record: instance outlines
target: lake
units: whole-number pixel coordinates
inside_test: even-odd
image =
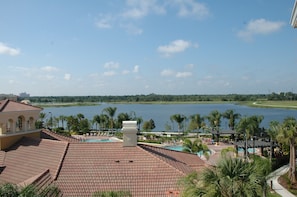
[[[102,103],[97,106],[84,106],[62,107],[54,107],[44,108],[43,113],[49,114],[50,111],[53,116],[57,117],[61,115],[69,116],[72,115],[76,115],[79,113],[83,114],[87,119],[92,120],[95,115],[100,115],[104,108],[111,107],[117,107],[116,115],[113,117],[116,118],[119,113],[126,113],[135,112],[137,117],[142,117],[143,121],[147,121],[153,118],[156,128],[152,131],[165,131],[165,124],[171,125],[173,130],[177,130],[177,123],[172,124],[170,120],[170,116],[174,114],[182,114],[188,117],[194,114],[200,114],[201,116],[205,116],[209,115],[211,111],[216,110],[222,113],[229,109],[231,109],[243,116],[259,115],[263,115],[264,119],[262,122],[261,127],[269,128],[269,121],[276,120],[282,122],[285,117],[291,116],[297,118],[297,110],[286,109],[266,108],[254,108],[246,106],[241,105],[229,104],[110,104]],[[222,118],[221,129],[228,129],[228,125],[227,120],[223,119]],[[49,115],[46,116],[49,118]]]

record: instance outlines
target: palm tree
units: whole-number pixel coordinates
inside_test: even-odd
[[[104,114],[101,114],[100,117],[100,127],[104,129],[108,128],[107,127],[108,122],[109,118],[108,115]]]
[[[246,160],[247,158],[248,149],[247,151],[248,144],[247,146],[247,141],[252,135],[254,131],[254,127],[255,129],[257,126],[256,122],[252,119],[249,117],[245,117],[247,116],[243,117],[242,117],[239,122],[236,129],[237,131],[237,133],[242,134],[244,135],[245,145],[245,151],[244,153]]]
[[[173,115],[169,118],[173,121],[177,122],[178,126],[178,132],[180,132],[182,128],[182,124],[183,122],[186,118],[184,115],[180,114],[175,114]]]
[[[289,171],[289,178],[292,184],[296,183],[296,150],[297,130],[297,122],[295,118],[293,117],[289,117],[285,118],[281,127],[281,129],[278,135],[277,136],[277,140],[280,142],[288,144],[290,147],[290,152]]]
[[[103,111],[104,113],[105,111],[108,115],[110,119],[110,129],[112,129],[113,131],[114,125],[114,119],[113,119],[117,109],[116,107],[106,107],[108,108],[104,108]]]
[[[139,131],[141,127],[141,124],[143,121],[142,117],[136,117],[137,125]]]
[[[220,112],[216,110],[212,111],[210,113],[207,117],[208,120],[211,128],[212,128],[212,131],[216,131],[217,133],[216,139],[218,143],[219,141],[219,130],[221,123],[221,118],[222,116]]]
[[[274,153],[273,145],[276,139],[278,133],[280,129],[280,125],[278,121],[271,121],[269,125],[269,130],[268,128],[267,133],[270,137],[270,162],[272,162],[273,153]]]
[[[252,162],[248,162],[238,158],[234,158],[226,157],[219,162],[216,167],[205,168],[198,176],[197,172],[191,174],[184,179],[181,183],[185,187],[183,191],[183,196],[203,196],[208,197],[208,196],[231,197],[236,197],[259,196],[258,194],[261,188],[257,182],[255,177],[255,164]]]
[[[235,128],[235,123],[236,119],[240,118],[241,115],[237,113],[233,112],[235,111],[231,109],[227,110],[221,115],[225,118],[229,120],[228,123],[229,128],[232,130]]]
[[[210,151],[206,145],[202,143],[201,139],[196,139],[193,141],[187,138],[183,141],[183,150],[181,151],[195,154],[202,153],[208,160],[209,156],[209,151]]]
[[[253,176],[254,181],[261,187],[263,197],[266,197],[268,192],[269,186],[268,188],[267,180],[270,178],[269,175],[271,172],[272,171],[271,164],[270,160],[269,160],[265,158],[254,157],[255,168],[253,169],[255,170]]]
[[[20,187],[16,185],[10,183],[6,183],[2,185],[0,185],[0,196],[11,197],[19,197],[17,196],[24,197],[57,197],[61,195],[61,191],[54,185],[48,185],[44,187],[41,189],[39,189],[33,185],[32,184],[24,186],[25,187]]]
[[[100,126],[101,120],[99,115],[94,115],[93,120],[92,119],[93,124],[97,125],[96,126],[96,130],[98,130],[98,127],[97,127],[99,124],[99,129],[100,131]]]
[[[197,130],[197,134],[201,127],[202,128],[204,125],[204,118],[199,115],[201,114],[193,114],[195,115],[191,115],[190,118],[191,122],[190,120],[190,128],[191,130],[195,129]]]
[[[67,121],[67,117],[63,115],[61,115],[60,114],[59,119],[61,122],[63,128],[66,128],[64,126],[64,122]]]
[[[130,191],[98,191],[94,193],[93,193],[92,197],[132,197],[132,195]]]
[[[117,117],[117,124],[118,128],[122,128],[122,122],[127,120],[131,120],[132,119],[131,116],[127,113],[119,113]]]

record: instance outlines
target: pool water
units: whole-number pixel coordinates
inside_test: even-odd
[[[248,148],[248,153],[252,153],[257,152],[257,149],[255,148]],[[244,151],[244,149],[242,148],[238,148],[238,152],[241,153],[245,152]]]
[[[114,142],[116,141],[109,138],[106,139],[86,139],[85,142]]]
[[[183,146],[179,145],[174,145],[176,146],[165,146],[164,148],[171,150],[178,151],[182,152],[181,151],[183,150]],[[203,156],[203,152],[201,151],[196,154],[200,157]],[[207,153],[210,155],[211,153],[212,152]]]

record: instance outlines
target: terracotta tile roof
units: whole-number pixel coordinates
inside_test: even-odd
[[[41,132],[41,138],[46,139],[57,140],[61,141],[74,142],[80,142],[80,140],[73,137],[70,137],[64,136],[60,134],[50,131],[46,129],[42,129]]]
[[[30,111],[34,110],[34,111],[38,110],[40,111],[43,109],[35,106],[34,106],[22,103],[21,103],[7,99],[0,101],[0,112],[4,112],[21,111]]]
[[[18,184],[33,183],[39,187],[43,187],[53,183],[57,185],[62,192],[64,196],[79,197],[90,196],[97,191],[130,191],[133,196],[149,197],[154,196],[168,196],[169,192],[179,191],[177,182],[184,176],[190,172],[203,168],[205,164],[198,156],[186,153],[168,150],[163,148],[140,144],[134,147],[123,147],[123,142],[97,143],[84,143],[72,141],[71,142],[45,139],[21,138],[23,139],[7,150],[0,152],[0,156],[3,160],[4,170],[0,174],[0,183],[7,182]]]
[[[13,146],[7,150],[3,164],[5,167],[0,176],[0,183],[7,182],[18,184],[23,182],[44,172],[48,169],[53,179],[54,179],[59,171],[61,162],[62,162],[68,146],[68,142],[63,142],[43,139],[41,140],[30,138],[24,137]]]
[[[161,148],[157,148],[144,145],[140,145],[135,147],[123,147],[121,142],[113,142],[111,143],[70,143],[70,144],[57,180],[57,184],[64,194],[64,196],[91,196],[95,191],[114,190],[119,190],[130,191],[133,196],[166,196],[166,191],[178,189],[177,181],[186,174],[194,170],[187,166],[189,164],[195,166],[195,162],[202,166],[203,162],[199,157],[188,154],[171,151]],[[169,152],[169,156],[165,155]]]
[[[0,167],[4,165],[4,163],[6,152],[4,151],[0,151]]]
[[[204,168],[206,164],[205,163],[205,162],[194,154],[186,153],[167,149],[153,146],[145,145],[140,145],[143,149],[148,151],[160,159],[164,161],[170,165],[186,174],[192,172],[193,170],[194,169],[198,171]]]

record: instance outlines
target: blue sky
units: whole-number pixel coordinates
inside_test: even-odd
[[[297,30],[290,26],[290,21],[294,0],[242,0],[211,1],[189,0],[108,0],[66,1],[11,0],[0,2],[0,55],[1,77],[0,93],[15,94],[26,92],[34,96],[110,95],[163,94],[252,94],[278,92],[297,91]]]

